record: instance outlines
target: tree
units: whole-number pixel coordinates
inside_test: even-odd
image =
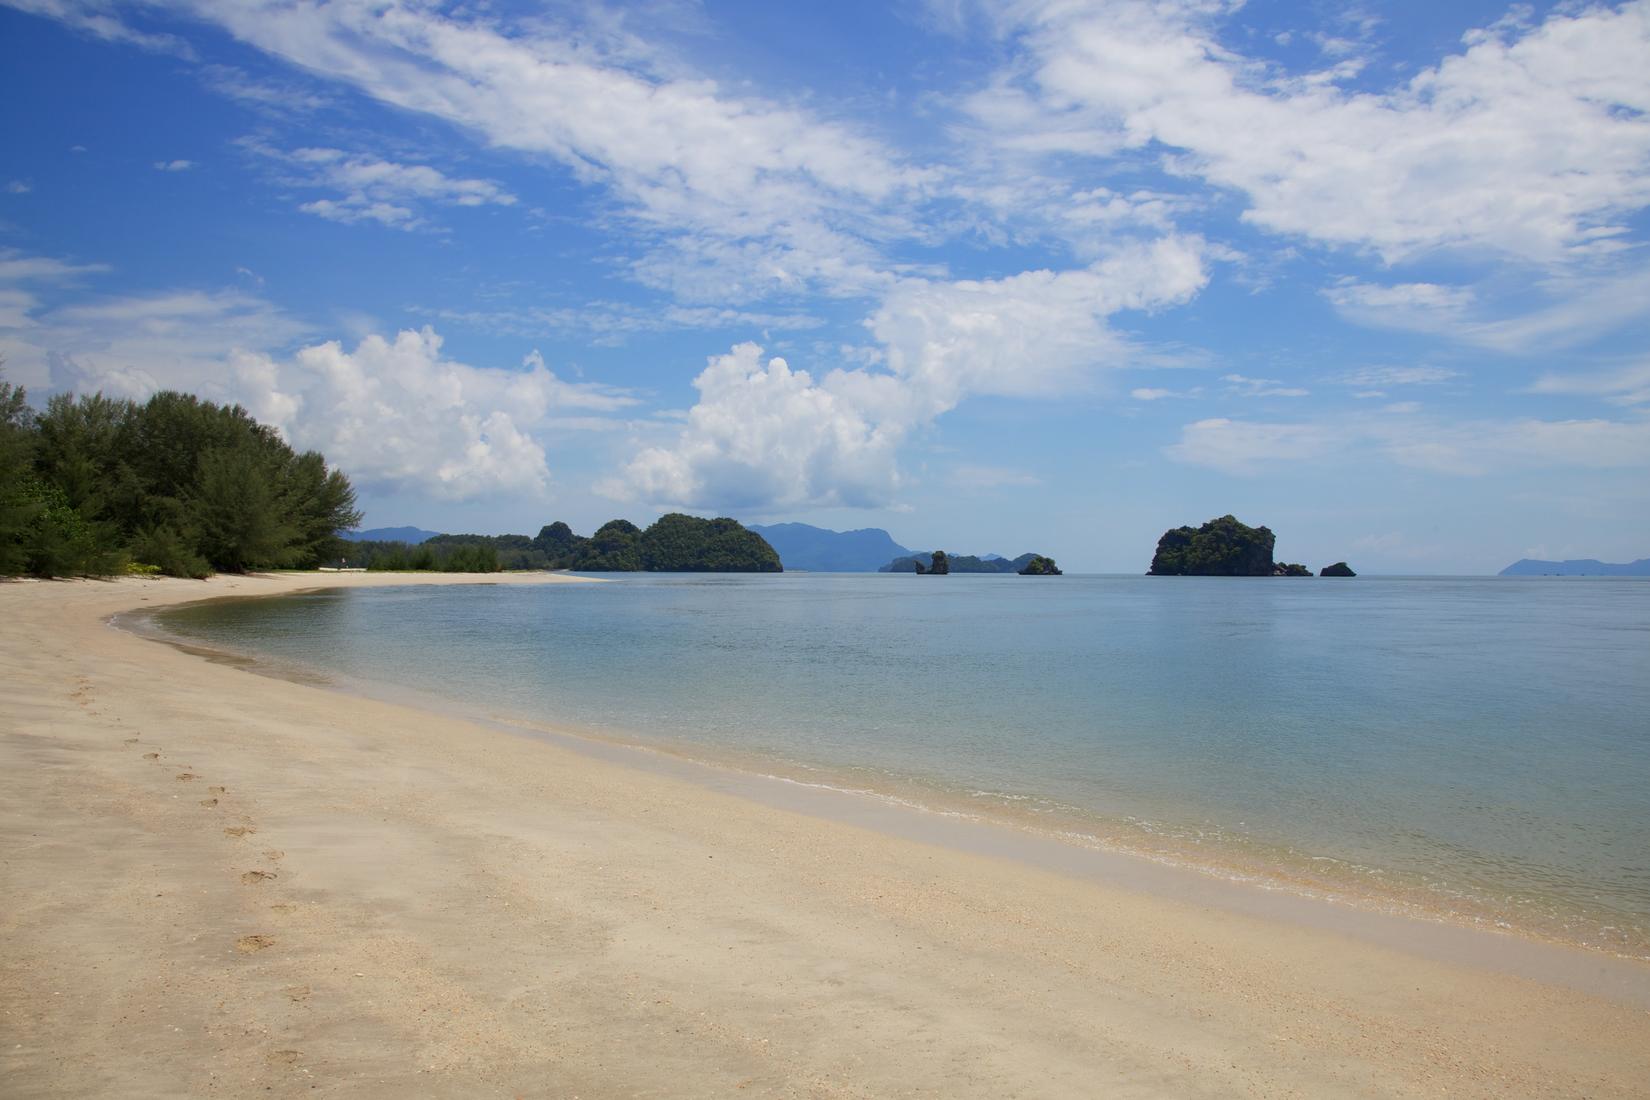
[[[34,439],[32,430],[33,414],[27,403],[25,390],[0,379],[0,575],[14,575],[26,569],[25,539],[41,507],[31,493],[34,480],[32,466]]]

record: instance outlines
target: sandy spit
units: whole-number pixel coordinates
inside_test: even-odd
[[[0,1096],[832,1097],[1643,1096],[1650,1092],[1650,1011],[1476,965],[1453,965],[1351,935],[1198,904],[789,811],[449,716],[252,674],[110,628],[107,616],[142,606],[342,584],[406,583],[407,577],[340,575],[0,584]]]

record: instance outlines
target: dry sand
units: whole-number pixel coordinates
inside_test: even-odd
[[[1606,996],[1492,965],[1510,939],[1486,934],[1466,966],[1338,927],[1292,920],[967,851],[787,809],[454,717],[251,674],[110,628],[110,613],[182,600],[315,587],[316,576],[0,584],[0,1096],[763,1096],[1644,1096],[1650,1093],[1650,1013],[1642,996]],[[1613,976],[1642,993],[1650,967],[1611,961]],[[367,585],[387,578],[335,574],[323,583]],[[1604,962],[1576,951],[1577,973]]]

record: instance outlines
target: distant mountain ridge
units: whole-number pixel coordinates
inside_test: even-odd
[[[1618,576],[1627,577],[1650,576],[1650,557],[1627,563],[1607,563],[1592,559],[1574,559],[1562,561],[1550,561],[1531,559],[1522,559],[1503,569],[1498,576]]]
[[[419,544],[429,539],[439,536],[442,532],[429,531],[410,526],[382,528],[341,532],[339,537],[349,541],[368,541],[401,542],[412,544]]]
[[[875,572],[894,558],[910,555],[912,551],[894,542],[888,532],[877,527],[840,532],[801,523],[782,523],[771,525],[746,524],[746,529],[760,535],[778,553],[786,569],[825,572]]]

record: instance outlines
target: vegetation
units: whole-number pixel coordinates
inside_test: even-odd
[[[536,566],[506,564],[502,553],[488,536],[442,536],[443,543],[431,539],[417,545],[399,541],[364,540],[347,544],[338,563],[348,567],[382,571],[497,572],[505,568],[532,568]]]
[[[1028,553],[1013,559],[995,558],[983,558],[970,555],[948,554],[942,551],[938,553],[945,558],[948,573],[1005,574],[1022,572],[1026,565],[1039,555]],[[918,555],[900,557],[880,568],[878,572],[929,572],[928,566],[918,567],[922,564]]]
[[[1199,528],[1181,527],[1169,530],[1160,539],[1149,571],[1150,575],[1241,576],[1271,576],[1274,572],[1273,550],[1276,536],[1266,527],[1248,527],[1230,514],[1210,521]]]
[[[320,453],[296,453],[270,428],[257,422],[238,406],[222,406],[182,393],[162,391],[143,403],[97,396],[53,396],[42,414],[30,408],[23,389],[0,381],[0,575],[113,575],[136,565],[139,571],[198,577],[215,570],[236,572],[268,567],[311,568],[339,556],[339,532],[359,524],[353,487],[341,472],[329,469]]]
[[[563,522],[544,527],[534,542],[556,556],[553,567],[584,571],[749,572],[782,572],[780,557],[764,539],[730,518],[703,519],[673,512],[662,517],[644,531],[622,518],[608,522],[587,540],[576,535]]]
[[[611,520],[589,537],[576,536],[567,524],[559,521],[542,527],[536,537],[516,534],[489,536],[468,534],[438,535],[415,545],[392,541],[359,541],[346,545],[341,563],[371,570],[497,571],[501,569],[568,569],[580,571],[782,572],[780,558],[765,541],[730,518],[707,520],[680,514],[666,515],[644,531],[625,519]]]
[[[1062,575],[1062,572],[1057,566],[1054,560],[1040,555],[1032,555],[1030,560],[1017,572],[1021,575],[1042,576],[1055,576]]]
[[[1291,563],[1277,562],[1274,566],[1272,576],[1309,577],[1313,575],[1310,569],[1298,563]]]
[[[924,566],[920,561],[913,559],[914,572],[920,575],[949,575],[951,563],[945,551],[936,549],[931,556],[931,562],[930,566]]]

